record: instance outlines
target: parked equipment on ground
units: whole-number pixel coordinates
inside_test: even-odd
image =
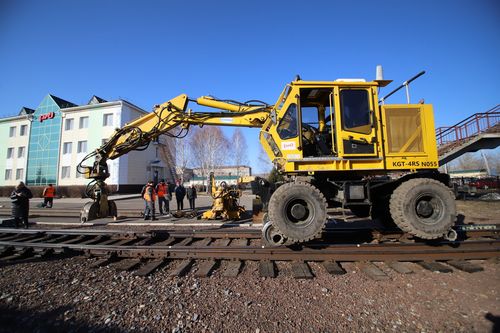
[[[136,149],[142,149],[162,134],[171,135],[173,129],[180,127],[187,130],[192,125],[238,126],[260,128],[260,143],[278,171],[285,175],[285,182],[274,190],[269,200],[265,231],[274,244],[289,244],[309,241],[320,236],[327,220],[327,206],[339,205],[348,208],[357,216],[379,218],[385,222],[393,223],[403,230],[421,239],[455,238],[456,234],[452,228],[456,215],[456,207],[448,176],[439,172],[432,104],[409,104],[408,84],[425,72],[422,72],[379,100],[379,89],[392,82],[379,78],[370,82],[360,79],[340,79],[333,81],[303,81],[298,77],[286,86],[273,106],[254,100],[241,103],[231,100],[221,100],[208,96],[192,99],[185,95],[180,95],[154,108],[153,112],[137,119],[117,130],[106,143],[85,158],[78,167],[88,178],[95,179],[98,189],[109,176],[106,160],[116,158]],[[81,215],[88,221],[110,211],[102,195]],[[406,88],[408,104],[386,104],[386,99],[402,87]],[[187,108],[189,102],[221,110],[221,112],[194,112]],[[83,165],[90,158],[95,158],[92,166]]]
[[[238,200],[241,196],[241,192],[239,189],[228,186],[226,182],[222,182],[217,186],[213,172],[209,174],[210,182],[209,186],[213,201],[212,208],[203,213],[201,217],[203,219],[217,219],[219,218],[229,220],[236,220],[240,219],[241,214],[245,212],[244,207],[238,205]]]

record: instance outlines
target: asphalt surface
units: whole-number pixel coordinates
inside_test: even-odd
[[[111,196],[110,199],[115,201],[118,209],[118,219],[108,218],[90,221],[89,220],[88,225],[106,225],[110,224],[131,225],[148,225],[175,224],[191,224],[218,225],[228,222],[218,221],[208,221],[195,218],[176,218],[172,216],[165,216],[159,215],[158,207],[156,205],[156,214],[159,221],[144,221],[141,215],[144,209],[144,202],[138,193],[134,195],[123,195]],[[30,224],[59,224],[63,225],[70,224],[80,224],[79,214],[84,204],[92,200],[87,198],[83,199],[77,198],[66,198],[54,199],[53,208],[43,208],[39,206],[43,202],[43,198],[34,198],[30,200]],[[196,207],[197,217],[205,211],[211,208],[212,202],[212,197],[205,194],[200,194],[196,200]],[[245,194],[240,199],[240,203],[248,212],[238,223],[251,223],[251,215],[253,195]],[[0,220],[9,220],[11,217],[11,203],[9,198],[2,197],[0,200]],[[174,197],[169,204],[171,212],[177,211],[177,205]],[[188,200],[184,198],[184,213],[190,213],[189,204]]]

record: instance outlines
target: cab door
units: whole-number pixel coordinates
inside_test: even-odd
[[[375,119],[373,95],[370,87],[346,87],[338,86],[334,88],[335,100],[336,126],[338,130],[336,139],[338,151],[338,156],[347,158],[354,157],[378,157],[378,142],[376,134],[376,123]]]

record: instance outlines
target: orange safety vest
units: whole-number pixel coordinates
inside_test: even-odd
[[[167,187],[165,183],[164,185],[158,184],[157,187],[157,193],[158,197],[164,197],[167,193]]]
[[[55,188],[53,187],[48,187],[44,189],[44,191],[43,196],[46,197],[51,198],[55,197]]]
[[[156,192],[153,186],[147,186],[145,190],[143,198],[147,201],[155,201],[156,199]],[[152,198],[148,193],[148,188],[151,188],[152,190]]]

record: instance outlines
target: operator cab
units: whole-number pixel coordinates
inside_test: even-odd
[[[268,124],[263,128],[261,139],[268,148],[268,153],[272,159],[278,158],[277,163],[283,166],[287,164],[288,171],[299,170],[310,172],[315,169],[320,170],[331,168],[335,170],[352,168],[350,163],[371,160],[367,163],[381,163],[381,131],[377,123],[377,118],[379,114],[377,90],[378,82],[368,82],[358,79],[343,79],[335,81],[294,81],[286,87],[280,96],[276,105],[276,114],[271,113]],[[337,162],[348,160],[352,162],[342,164]]]
[[[300,90],[300,97],[299,101],[300,111],[301,136],[303,151],[303,157],[327,156],[336,155],[336,150],[334,144],[334,107],[332,101],[333,89],[325,88],[304,88]]]

